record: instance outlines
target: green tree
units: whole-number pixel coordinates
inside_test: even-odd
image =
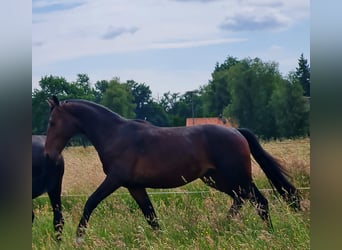
[[[95,84],[94,94],[95,96],[95,102],[97,103],[101,103],[101,101],[103,97],[104,92],[105,92],[109,85],[109,81],[105,80],[100,80],[102,81],[97,81]]]
[[[175,103],[174,108],[174,119],[173,117],[174,126],[184,126],[186,123],[186,118],[195,117],[201,117],[202,115],[202,100],[200,96],[200,91],[198,90],[191,90],[193,91],[188,91],[181,95],[177,102]]]
[[[69,92],[67,98],[71,99],[72,98],[83,99],[91,101],[95,101],[95,93],[94,89],[91,85],[90,80],[87,74],[77,74],[77,77],[76,82],[71,83],[69,86]]]
[[[275,119],[277,130],[277,137],[284,138],[288,138],[302,136],[307,136],[309,133],[309,105],[305,97],[302,96],[303,90],[301,84],[298,79],[294,74],[290,74],[289,80],[283,80],[278,86],[273,93],[271,99],[271,104],[270,106],[273,111]]]
[[[43,76],[39,82],[40,91],[39,89],[35,89],[33,93],[42,92],[48,96],[56,95],[57,96],[62,97],[67,95],[68,93],[69,84],[64,77],[53,76],[52,75],[48,76]]]
[[[47,128],[47,124],[49,116],[49,107],[46,101],[53,95],[55,95],[60,98],[65,98],[69,91],[69,84],[64,77],[50,76],[43,76],[39,82],[40,89],[34,89],[32,95],[32,134],[45,134]]]
[[[171,93],[169,90],[166,94],[165,92],[161,98],[160,103],[160,104],[167,113],[171,114],[175,114],[175,108],[176,104],[178,101],[180,97],[180,93]]]
[[[144,119],[153,124],[157,126],[166,127],[166,126],[170,126],[167,113],[165,111],[159,103],[152,101],[146,107],[146,114],[147,114]]]
[[[149,87],[149,86],[144,83],[138,83],[132,80],[128,80],[126,83],[128,86],[133,96],[136,107],[134,111],[137,119],[147,119],[148,116],[150,116],[150,106],[152,102],[152,93]]]
[[[269,108],[269,104],[271,96],[276,84],[280,81],[281,76],[278,70],[278,66],[275,62],[265,63],[258,58],[252,59],[247,58],[242,60],[231,68],[228,72],[227,76],[229,83],[229,91],[231,95],[231,103],[226,106],[223,112],[224,116],[230,117],[237,121],[240,127],[247,127],[251,129],[258,135],[268,138],[273,136],[275,132],[274,116]]]
[[[226,60],[221,65],[217,63],[214,70],[212,74],[212,80],[207,84],[209,85],[204,86],[202,93],[203,94],[202,98],[203,102],[203,112],[205,116],[217,116],[221,115],[223,110],[231,101],[231,94],[229,90],[229,82],[228,77],[230,68],[231,68],[240,62],[234,57],[228,56]]]
[[[168,118],[170,126],[183,126],[185,123],[184,117],[180,117],[178,112],[183,105],[180,101],[181,97],[180,93],[173,93],[169,92],[163,94],[163,95],[159,103],[165,112],[168,116]]]
[[[134,103],[134,100],[132,95],[127,85],[125,84],[120,83],[118,78],[115,78],[110,81],[108,86],[103,94],[102,101],[101,99],[101,104],[107,107],[117,113],[126,118],[135,118],[135,115],[134,110],[136,106]]]
[[[85,74],[79,74],[76,82],[71,83],[67,82],[64,77],[54,76],[43,76],[39,82],[40,89],[34,89],[32,95],[32,134],[44,134],[46,130],[48,118],[49,118],[49,108],[46,102],[49,97],[50,99],[52,95],[56,95],[60,100],[67,99],[86,99],[91,101],[95,100],[94,90],[91,86],[89,81],[89,77]]]
[[[311,96],[310,95],[310,67],[308,63],[308,60],[304,58],[303,54],[302,53],[300,57],[298,60],[298,66],[296,69],[296,74],[297,78],[298,78],[303,90],[303,95],[307,97]]]

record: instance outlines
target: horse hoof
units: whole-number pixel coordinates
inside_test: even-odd
[[[79,247],[80,246],[84,243],[84,239],[81,237],[76,237],[75,241],[74,242],[75,247]]]
[[[55,233],[55,238],[57,242],[60,242],[62,239],[62,235],[59,231],[58,233]]]

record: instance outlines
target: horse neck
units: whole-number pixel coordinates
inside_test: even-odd
[[[80,106],[78,110],[73,110],[72,112],[78,121],[79,126],[80,128],[80,132],[86,136],[100,154],[104,143],[108,138],[108,134],[115,134],[115,132],[121,124],[125,122],[125,119],[114,113],[104,108],[96,106]]]

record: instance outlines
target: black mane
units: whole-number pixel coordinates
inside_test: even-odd
[[[91,101],[78,99],[69,99],[61,102],[61,104],[66,104],[69,102],[78,103],[86,106],[92,109],[94,109],[98,111],[99,112],[104,113],[108,113],[116,117],[117,118],[126,120],[127,119],[118,114],[113,111],[107,107],[101,105]]]

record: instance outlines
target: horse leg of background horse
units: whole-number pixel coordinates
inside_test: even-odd
[[[102,200],[103,200],[121,186],[118,182],[117,179],[109,174],[96,190],[88,199],[84,207],[83,214],[79,223],[76,234],[76,244],[80,243],[84,240],[82,238],[85,232],[90,216],[92,212]]]
[[[155,212],[151,202],[149,198],[145,188],[128,188],[128,189],[130,193],[137,203],[142,211],[149,225],[154,229],[159,229],[158,219]]]
[[[62,214],[61,199],[61,183],[58,183],[54,189],[48,192],[48,197],[49,195],[50,200],[53,210],[54,218],[53,216],[53,221],[55,232],[56,241],[57,240],[61,240],[62,233],[64,224],[64,219]]]

